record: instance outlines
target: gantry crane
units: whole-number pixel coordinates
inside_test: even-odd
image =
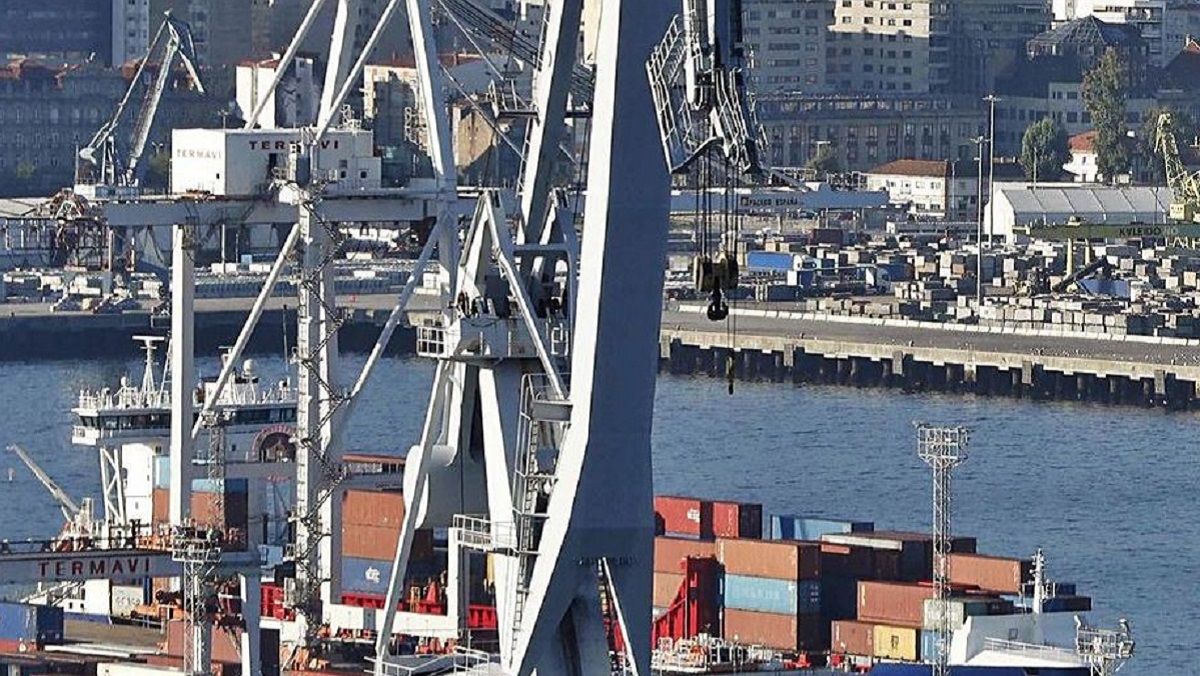
[[[177,59],[184,66],[192,86],[201,95],[205,91],[198,72],[192,36],[187,24],[175,18],[168,11],[128,87],[112,116],[100,128],[85,147],[79,150],[76,160],[76,186],[118,188],[135,188],[139,186],[142,173],[141,160],[152,129],[161,100],[169,82]],[[122,152],[116,143],[117,132],[146,73],[155,62],[158,69],[145,91],[140,108],[134,118],[127,148]]]

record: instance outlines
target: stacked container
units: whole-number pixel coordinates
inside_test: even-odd
[[[59,608],[47,606],[5,602],[0,602],[0,652],[15,652],[36,650],[47,644],[61,643],[63,639],[63,611]]]
[[[386,595],[394,559],[405,515],[405,505],[402,493],[395,491],[348,489],[344,495],[342,505],[342,556],[341,581],[343,596],[350,595],[382,598]],[[415,532],[411,551],[409,571],[415,574],[418,570],[417,563],[430,560],[433,549],[432,532],[426,529]]]
[[[722,538],[717,541],[718,560],[725,566],[725,610],[724,637],[728,640],[794,652],[823,650],[828,646],[827,621],[822,618],[820,604],[820,544],[811,542],[779,541]]]
[[[199,524],[222,529],[236,529],[245,534],[248,523],[248,481],[244,479],[196,479],[192,481],[191,518]]]

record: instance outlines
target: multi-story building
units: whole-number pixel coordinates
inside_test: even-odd
[[[986,93],[992,90],[996,77],[1023,55],[1025,41],[1050,26],[1049,6],[1037,0],[925,0],[836,0],[828,48],[828,80],[836,90],[909,94],[922,93]]]
[[[80,146],[88,143],[99,127],[108,120],[126,89],[133,69],[109,69],[96,64],[52,68],[23,60],[0,69],[0,194],[26,196],[48,195],[73,182],[75,153]],[[216,109],[224,102],[215,97],[201,97],[190,91],[173,89],[166,91],[146,153],[153,154],[169,141],[171,127],[212,126],[216,120]],[[124,148],[129,125],[128,118],[118,130],[119,147]]]
[[[742,15],[743,53],[748,75],[747,82],[755,93],[788,92],[820,93],[826,91],[827,53],[828,26],[834,23],[834,0],[742,0]]]
[[[151,30],[156,30],[163,17],[150,17],[150,0],[111,0],[112,13],[111,26],[111,37],[112,49],[111,66],[118,67],[128,62],[144,57],[151,37]],[[153,21],[155,26],[150,26]]]
[[[1146,112],[1155,106],[1155,94],[1147,89],[1145,74],[1149,56],[1147,44],[1136,29],[1126,25],[1105,23],[1092,15],[1059,26],[1030,40],[1028,46],[1028,60],[1020,64],[997,85],[1001,98],[997,105],[996,140],[997,151],[1006,154],[1018,154],[1025,128],[1046,117],[1059,121],[1071,136],[1091,130],[1092,120],[1083,100],[1082,87],[1084,76],[1108,50],[1116,51],[1128,66],[1129,74],[1127,108],[1131,129],[1140,124]]]
[[[112,59],[112,7],[107,1],[87,0],[4,0],[0,6],[0,64],[15,58],[28,57],[40,59],[50,63],[82,63],[91,59],[106,66]]]
[[[986,112],[977,97],[922,95],[902,97],[829,95],[823,96],[789,94],[763,96],[758,99],[758,115],[766,135],[766,163],[776,167],[801,167],[816,154],[819,147],[826,144],[842,171],[861,171],[898,159],[966,159],[973,156],[974,147],[970,141],[986,127]]]
[[[1136,27],[1149,45],[1150,65],[1157,67],[1163,67],[1184,48],[1190,36],[1200,35],[1200,5],[1190,0],[1077,0],[1076,11],[1078,16],[1092,15],[1106,22],[1128,24]]]

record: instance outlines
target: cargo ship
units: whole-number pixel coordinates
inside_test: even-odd
[[[934,627],[941,609],[930,580],[933,560],[932,537],[923,533],[877,530],[872,522],[793,515],[764,516],[761,505],[660,495],[655,503],[658,533],[654,559],[654,668],[670,674],[822,668],[878,674],[927,674],[936,648]],[[1113,646],[1132,656],[1133,642],[1126,625],[1115,633],[1090,628],[1083,614],[1091,609],[1091,597],[1080,594],[1074,584],[1050,582],[1041,550],[1026,559],[979,554],[975,537],[954,537],[949,558],[951,597],[947,603],[951,629],[948,653],[952,673],[991,676],[1030,674],[1087,675],[1102,658],[1088,643],[1099,635],[1122,645]]]
[[[937,636],[929,629],[939,610],[931,583],[932,539],[928,534],[877,529],[874,522],[766,513],[758,503],[659,495],[654,501],[653,658],[655,673],[850,672],[903,675],[929,673]],[[253,363],[246,363],[219,401],[228,423],[223,429],[226,462],[220,479],[192,479],[191,521],[222,529],[262,572],[258,609],[265,675],[274,676],[290,658],[279,654],[280,638],[297,619],[288,599],[286,550],[294,541],[295,395],[287,381],[264,386]],[[950,558],[950,673],[995,676],[1089,674],[1097,658],[1084,645],[1091,599],[1071,584],[1050,582],[1042,552],[1025,559],[982,554],[974,537],[955,537]],[[120,665],[180,666],[187,647],[182,597],[156,568],[156,573],[42,585],[26,599],[43,608],[10,611],[36,618],[9,633],[0,606],[0,664],[16,653],[27,659],[57,659],[65,652],[114,657]],[[374,647],[404,516],[404,459],[396,456],[345,453],[343,484],[334,496],[331,572],[322,638],[340,663],[365,665]],[[158,549],[160,560],[171,560],[157,534],[168,531],[169,389],[155,362],[155,340],[144,339],[147,357],[141,384],[80,392],[72,441],[98,450],[105,501],[104,531],[128,533],[133,549]],[[417,531],[397,618],[394,653],[409,655],[415,669],[435,667],[446,656],[495,649],[499,638],[492,554],[461,557],[453,553],[454,529]],[[245,617],[238,589],[217,590],[213,658],[223,674],[237,674]],[[76,518],[41,548],[54,553],[76,550],[90,526]],[[95,621],[154,627],[131,638],[94,630]],[[194,393],[197,406],[213,395],[211,380]],[[315,664],[328,671],[331,660]]]

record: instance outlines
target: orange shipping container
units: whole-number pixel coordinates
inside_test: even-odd
[[[342,552],[344,556],[356,558],[392,561],[399,541],[400,529],[348,524],[344,524],[342,530]],[[433,554],[433,537],[431,529],[419,529],[414,536],[411,556],[412,560],[427,560]]]
[[[239,648],[241,641],[241,629],[221,628],[213,630],[212,645],[212,659],[217,662],[236,664],[240,664]],[[185,624],[183,620],[173,620],[168,623],[166,654],[172,657],[181,657],[185,646],[184,639]]]
[[[655,537],[654,564],[654,570],[658,572],[681,573],[681,562],[688,557],[717,557],[717,546],[715,542],[665,537]]]
[[[858,589],[857,617],[859,621],[919,628],[923,626],[924,600],[933,597],[933,587],[914,584],[889,582],[859,581]]]
[[[169,523],[169,489],[155,488],[152,493],[152,522],[156,524],[165,523]]]
[[[402,493],[395,491],[376,491],[356,489],[350,489],[345,492],[342,511],[342,524],[359,525],[395,529],[398,533],[404,519],[405,507]]]
[[[668,607],[675,599],[684,580],[684,575],[681,573],[654,572],[653,595],[653,606],[661,608]]]
[[[1030,580],[1032,576],[1032,561],[1026,560],[987,556],[975,554],[965,554],[951,553],[949,562],[951,584],[975,586],[985,590],[1007,594],[1019,594],[1023,583]]]
[[[874,657],[874,625],[863,622],[851,620],[836,620],[831,623],[831,633],[830,650],[834,653],[870,657]]]
[[[744,645],[759,645],[779,650],[799,652],[804,651],[824,651],[829,647],[827,632],[829,625],[817,615],[783,615],[728,609],[724,613],[724,639]]]
[[[722,538],[717,541],[718,558],[725,567],[728,574],[788,580],[815,579],[820,577],[820,544],[815,542],[789,541],[772,541]]]

